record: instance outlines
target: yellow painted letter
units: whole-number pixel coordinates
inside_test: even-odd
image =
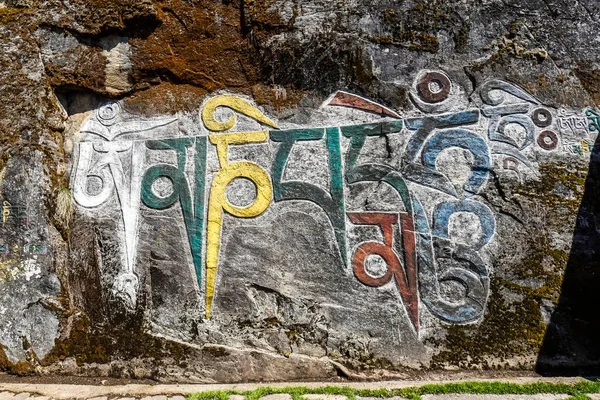
[[[228,159],[228,149],[230,145],[236,145],[267,142],[268,136],[267,131],[246,132],[215,134],[209,136],[210,142],[216,146],[220,169],[215,176],[212,183],[209,196],[207,230],[206,271],[206,319],[210,318],[215,290],[221,238],[223,211],[240,218],[249,218],[261,215],[269,206],[272,200],[273,190],[271,180],[268,174],[260,165],[247,161],[238,161],[230,163]],[[224,95],[216,97],[208,101],[202,113],[202,118],[205,125],[209,130],[221,132],[232,128],[235,124],[235,115],[225,122],[219,122],[214,119],[214,112],[217,107],[224,106],[272,127],[277,127],[274,123],[253,106],[244,100],[233,96]],[[235,178],[245,178],[253,182],[256,187],[256,197],[252,203],[243,207],[236,206],[230,203],[226,195],[226,188]]]

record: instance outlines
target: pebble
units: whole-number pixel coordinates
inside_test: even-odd
[[[347,400],[347,397],[342,395],[338,395],[320,394],[308,394],[301,396],[309,400]]]
[[[270,394],[272,395],[267,395],[260,398],[260,400],[291,400],[292,398],[292,396],[288,394]]]

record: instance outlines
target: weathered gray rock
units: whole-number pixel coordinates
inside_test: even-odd
[[[593,298],[598,288],[598,165],[597,150],[600,61],[595,47],[600,6],[591,0],[570,4],[535,0],[517,1],[303,2],[282,0],[249,2],[47,1],[8,0],[0,3],[0,203],[0,367],[14,373],[68,374],[208,382],[387,377],[414,369],[463,368],[597,368],[600,355]]]

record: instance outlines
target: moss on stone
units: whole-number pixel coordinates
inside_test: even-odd
[[[556,304],[560,294],[563,276],[569,257],[569,252],[552,247],[549,232],[564,230],[576,216],[583,192],[586,170],[580,165],[561,165],[552,163],[540,165],[540,180],[530,182],[516,188],[515,192],[523,205],[527,204],[540,206],[547,213],[554,217],[547,230],[537,230],[535,235],[527,235],[525,256],[515,265],[505,266],[503,260],[499,258],[494,260],[494,270],[510,268],[511,280],[501,276],[492,277],[486,311],[482,321],[478,324],[445,326],[445,337],[441,339],[433,339],[428,343],[443,350],[432,357],[431,368],[443,368],[451,365],[466,368],[527,368],[518,361],[536,356],[543,342],[546,330],[546,324],[541,310],[544,299]],[[562,185],[573,193],[573,198],[567,198],[557,189],[557,185]],[[521,300],[510,302],[504,298],[503,293],[506,289]],[[524,284],[531,279],[541,282],[539,287]]]
[[[189,353],[187,346],[153,336],[147,333],[141,324],[139,318],[134,319],[123,325],[113,324],[109,328],[92,324],[90,320],[81,314],[71,318],[71,329],[69,337],[57,340],[54,349],[40,362],[43,367],[72,357],[80,365],[95,363],[104,364],[120,360],[130,360],[136,358],[152,360],[172,359],[175,364],[184,363]],[[211,348],[211,351],[224,355],[218,348]]]
[[[579,163],[568,163],[562,164],[550,163],[540,164],[539,169],[540,179],[520,186],[516,189],[515,193],[520,195],[528,201],[544,206],[544,209],[573,217],[577,214],[584,188],[585,181],[587,174],[587,166],[583,162]],[[565,197],[561,189],[559,192],[557,185],[562,185],[563,189],[567,189],[572,193],[572,197]]]
[[[397,45],[405,47],[411,51],[437,53],[441,47],[437,34],[441,31],[449,32],[455,42],[455,51],[460,53],[465,51],[468,45],[470,28],[467,22],[463,20],[452,5],[446,2],[435,0],[420,0],[410,9],[406,11],[400,11],[395,8],[387,8],[383,14],[383,23],[391,30],[391,35],[382,35],[369,38],[376,43]]]
[[[8,358],[6,354],[2,345],[0,345],[0,371],[20,376],[32,375],[35,373],[35,369],[34,365],[30,362],[21,360],[13,363]]]
[[[431,368],[444,368],[450,366],[457,366],[463,368],[481,368],[488,369],[500,367],[508,367],[508,361],[517,357],[532,355],[541,344],[545,331],[545,327],[541,320],[539,305],[539,297],[525,291],[525,298],[520,302],[509,304],[504,300],[500,292],[505,283],[499,278],[491,278],[490,293],[486,313],[481,324],[473,325],[455,325],[447,326],[445,338],[432,340],[429,343],[444,349],[432,357]]]
[[[592,99],[595,105],[598,106],[600,103],[600,69],[594,68],[588,63],[580,62],[578,66],[574,71],[581,84],[586,91]]]
[[[494,41],[489,45],[482,48],[482,50],[495,50],[484,61],[473,63],[471,67],[473,71],[481,71],[496,64],[506,64],[510,59],[517,58],[523,58],[532,60],[536,63],[541,63],[549,56],[545,49],[538,47],[534,47],[535,43],[532,43],[525,27],[523,18],[518,18],[511,24],[506,33]]]

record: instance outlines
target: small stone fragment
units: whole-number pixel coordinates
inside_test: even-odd
[[[356,399],[359,400],[381,400],[381,398],[377,397],[365,397],[357,396]],[[386,398],[386,400],[405,400],[405,398],[403,397],[396,396],[392,397]]]
[[[301,396],[303,397],[310,400],[347,400],[347,397],[343,395],[339,395],[321,394],[308,394]]]
[[[291,400],[292,398],[292,396],[288,394],[270,394],[272,395],[267,395],[260,398],[260,400]]]

